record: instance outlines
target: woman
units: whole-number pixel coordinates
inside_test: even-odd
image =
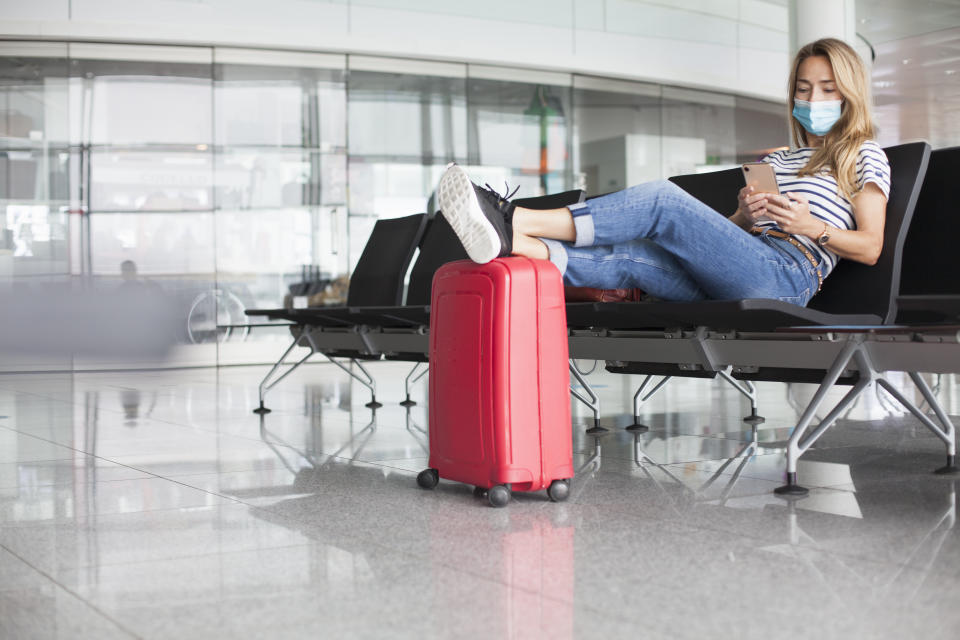
[[[739,191],[737,211],[727,219],[668,181],[646,183],[559,210],[539,211],[517,207],[491,189],[473,185],[461,167],[451,164],[438,185],[438,205],[473,260],[483,263],[499,256],[516,255],[552,260],[560,270],[567,285],[606,288],[640,288],[659,299],[677,301],[716,299],[771,298],[805,306],[841,257],[873,265],[881,253],[890,174],[886,155],[873,139],[867,72],[856,51],[838,39],[823,39],[804,46],[795,57],[789,81],[792,136],[796,149],[774,152],[763,159],[774,167],[782,195],[755,192],[751,186]]]

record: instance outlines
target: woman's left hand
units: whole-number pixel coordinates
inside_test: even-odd
[[[766,216],[776,222],[782,231],[791,234],[812,237],[821,231],[822,223],[810,213],[808,199],[804,194],[788,192],[784,195],[769,195],[766,207]]]

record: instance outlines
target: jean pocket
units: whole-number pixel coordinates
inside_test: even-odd
[[[777,253],[766,256],[767,261],[782,267],[788,267],[796,264],[796,259],[790,252],[775,239],[769,236],[764,235],[760,238]]]

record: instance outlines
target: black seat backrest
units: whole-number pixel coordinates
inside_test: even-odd
[[[407,292],[407,305],[430,305],[431,293],[433,276],[439,267],[448,262],[468,259],[468,255],[451,227],[444,217],[438,212],[433,218],[425,235],[420,247],[420,254],[411,271]]]
[[[891,174],[891,186],[886,211],[883,249],[877,264],[870,266],[849,260],[840,260],[836,268],[824,282],[823,289],[809,303],[808,307],[828,313],[874,314],[882,318],[884,324],[894,323],[897,311],[896,301],[899,289],[904,247],[929,160],[930,146],[925,142],[914,142],[886,148]]]
[[[727,217],[731,216],[738,209],[738,193],[745,185],[741,169],[735,168],[706,173],[673,176],[669,180],[710,207]]]
[[[377,220],[351,277],[347,297],[347,306],[355,307],[370,306],[399,306],[402,302],[404,279],[415,251],[423,237],[428,221],[427,213],[398,218]]]
[[[960,174],[960,146],[931,151],[928,167],[904,248],[900,285],[900,295],[943,294],[960,294],[960,252],[956,246],[960,235],[960,186],[955,182]]]
[[[446,219],[438,212],[434,217],[421,243],[419,256],[412,269],[407,291],[407,305],[430,305],[433,275],[444,264],[451,261],[468,259],[466,252]],[[585,195],[582,190],[572,190],[566,192],[531,198],[512,200],[519,206],[534,209],[551,209],[564,207],[582,201]]]

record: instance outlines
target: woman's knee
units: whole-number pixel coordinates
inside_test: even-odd
[[[658,181],[657,185],[658,191],[661,201],[673,204],[674,203],[687,201],[693,197],[687,192],[677,185],[669,180],[665,179]]]
[[[665,179],[644,182],[630,187],[624,190],[627,193],[649,195],[653,193],[672,193],[674,189],[679,189],[673,183]]]
[[[671,209],[677,202],[682,201],[691,197],[688,193],[669,180],[664,179],[644,183],[631,187],[626,190],[628,194],[644,200],[648,202],[653,201],[659,206],[664,208]]]

